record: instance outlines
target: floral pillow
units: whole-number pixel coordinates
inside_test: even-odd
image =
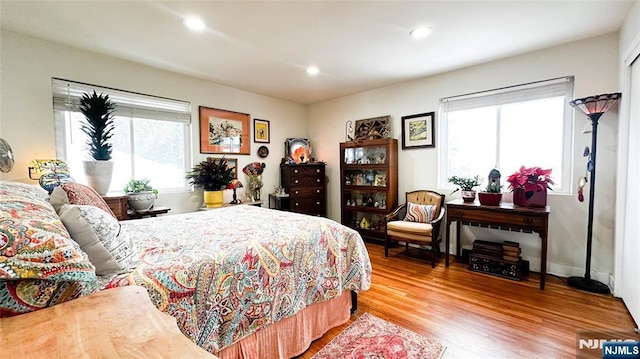
[[[404,219],[405,221],[425,223],[430,223],[437,218],[437,214],[436,210],[437,206],[433,205],[422,205],[408,202],[406,215]]]
[[[117,219],[117,217],[104,200],[97,192],[88,186],[77,183],[66,183],[55,188],[51,195],[50,202],[58,213],[64,204],[82,205],[91,205],[100,208]]]
[[[91,263],[95,266],[97,275],[105,275],[129,271],[137,265],[138,260],[136,248],[130,237],[120,225],[118,221],[100,208],[92,206],[70,205],[64,205],[60,211],[60,217],[71,236],[87,254]]]
[[[12,315],[39,309],[42,302],[46,305],[68,298],[70,294],[78,295],[87,293],[96,280],[95,269],[77,243],[73,241],[53,208],[41,193],[20,183],[10,182],[0,182],[0,316]],[[60,288],[65,288],[61,294]],[[76,289],[70,291],[71,286]]]

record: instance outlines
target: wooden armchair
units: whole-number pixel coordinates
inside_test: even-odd
[[[445,210],[444,205],[445,195],[429,190],[419,190],[406,193],[406,201],[386,216],[385,221],[385,256],[388,256],[388,251],[391,241],[395,241],[404,242],[407,250],[409,243],[430,246],[432,256],[431,265],[435,268],[435,256],[440,253],[439,246],[441,241],[440,230],[440,226],[444,216]]]

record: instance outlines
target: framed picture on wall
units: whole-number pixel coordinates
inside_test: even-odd
[[[253,119],[254,129],[254,143],[270,143],[270,122],[267,120],[257,119]]]
[[[229,168],[233,169],[233,178],[236,179],[238,178],[238,160],[235,158],[230,158],[224,157],[227,162],[227,168]],[[223,159],[220,157],[207,157],[208,161],[210,158],[216,162],[218,162]]]
[[[429,147],[435,147],[435,133],[434,131],[435,115],[434,111],[433,112],[425,113],[407,116],[403,116],[401,119],[402,125],[402,149],[422,148]]]
[[[249,123],[249,114],[199,106],[200,126],[200,152],[214,154],[250,154]]]

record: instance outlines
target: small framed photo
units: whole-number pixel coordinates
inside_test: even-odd
[[[232,168],[233,170],[234,179],[238,179],[238,160],[235,158],[230,158],[224,157],[227,162],[227,168]],[[217,162],[218,162],[223,158],[219,157],[207,157],[207,159],[211,159]]]
[[[407,116],[403,116],[401,119],[402,123],[402,149],[420,148],[429,147],[435,147],[435,131],[434,133],[435,115],[434,111],[433,112],[425,113]]]
[[[254,143],[270,143],[270,121],[267,120],[257,119],[254,118],[253,122],[254,126]]]
[[[250,154],[249,121],[249,114],[199,106],[200,126],[200,152],[210,154]]]
[[[375,175],[374,186],[385,187],[386,187],[386,174],[377,174]]]

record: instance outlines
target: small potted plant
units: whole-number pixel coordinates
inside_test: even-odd
[[[454,193],[459,190],[462,190],[461,195],[464,202],[473,202],[476,196],[476,192],[473,188],[480,185],[480,180],[477,174],[474,178],[469,178],[453,176],[448,179],[449,183],[450,182],[460,187],[454,191]]]
[[[196,188],[200,188],[204,190],[204,201],[207,208],[216,208],[222,206],[223,198],[223,190],[231,183],[234,178],[233,172],[233,168],[228,166],[228,162],[224,156],[218,161],[212,158],[208,158],[194,166],[191,171],[187,173],[186,177],[189,183]]]
[[[146,179],[131,179],[123,189],[123,192],[127,193],[128,197],[128,204],[133,210],[137,212],[149,210],[153,206],[158,193],[159,192],[149,184],[150,180]]]
[[[89,185],[102,195],[106,194],[110,186],[113,168],[113,162],[111,161],[112,149],[111,137],[115,128],[114,119],[114,113],[116,109],[116,105],[110,100],[108,95],[100,94],[99,96],[94,90],[92,94],[84,93],[80,100],[80,111],[85,116],[85,120],[81,125],[81,130],[88,136],[87,143],[89,153],[92,159],[83,163],[86,177]]]
[[[485,205],[495,206],[499,205],[502,197],[501,186],[497,183],[492,182],[487,185],[484,191],[478,192],[478,197],[480,204]]]

